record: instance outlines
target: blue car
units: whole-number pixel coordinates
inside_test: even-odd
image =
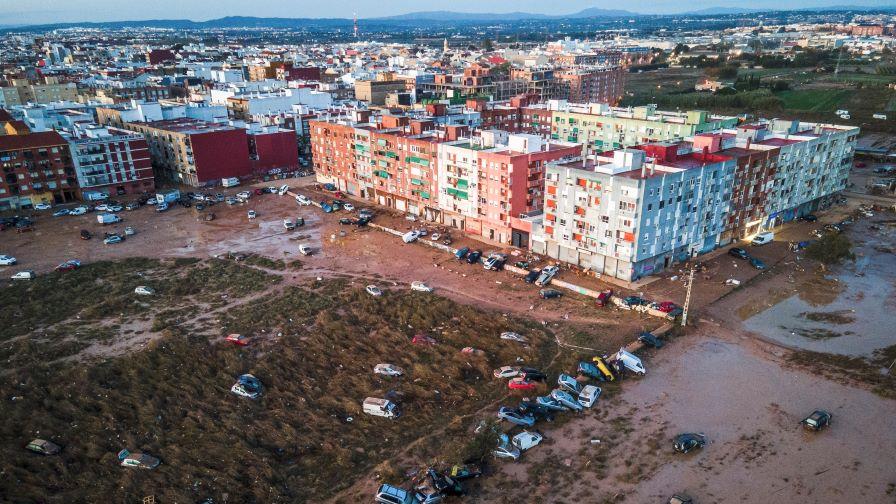
[[[759,260],[758,258],[752,257],[750,259],[750,264],[755,268],[759,270],[765,270],[766,266],[763,261]]]
[[[330,183],[324,184],[324,189],[328,191],[335,191],[338,189],[337,188],[334,184]]]
[[[533,426],[535,422],[535,418],[530,414],[521,414],[518,410],[507,407],[501,407],[498,412],[497,415],[499,419],[506,420],[516,425],[527,427]]]
[[[333,208],[331,205],[324,201],[321,202],[321,206],[322,210],[326,213],[329,213],[333,212]]]
[[[604,376],[597,367],[593,364],[589,362],[581,361],[578,365],[577,372],[578,374],[586,376],[602,381],[604,380]]]
[[[461,260],[465,258],[469,252],[469,248],[468,247],[465,247],[458,249],[455,254],[455,257],[459,260]]]

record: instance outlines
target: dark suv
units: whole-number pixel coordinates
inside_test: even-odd
[[[728,250],[728,255],[739,259],[748,260],[750,257],[748,253],[745,249],[739,248],[732,248]]]

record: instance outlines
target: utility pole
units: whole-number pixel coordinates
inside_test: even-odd
[[[691,298],[692,289],[694,281],[694,274],[696,268],[692,266],[689,273],[688,280],[685,303],[684,304],[681,323],[682,327],[686,326],[689,309]]]

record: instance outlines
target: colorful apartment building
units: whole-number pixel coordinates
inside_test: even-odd
[[[144,137],[137,133],[120,129],[93,125],[87,126],[78,125],[74,131],[67,135],[77,179],[78,195],[83,200],[97,199],[100,194],[107,196],[153,192],[155,188],[153,169],[148,145]]]
[[[739,120],[735,117],[724,117],[712,116],[704,111],[670,112],[657,111],[654,105],[630,108],[616,108],[601,104],[574,105],[570,104],[559,104],[552,112],[553,123],[551,133],[552,138],[583,144],[583,155],[596,154],[607,151],[629,147],[653,141],[668,141],[686,138],[700,133],[734,127]]]
[[[40,202],[59,203],[74,201],[77,196],[77,181],[68,142],[56,131],[38,132],[21,130],[14,134],[0,135],[0,171],[3,175],[0,179],[0,210],[28,208]]]
[[[554,71],[556,77],[566,88],[562,94],[568,101],[576,103],[605,103],[616,106],[622,98],[624,93],[625,79],[627,75],[627,69],[621,66],[609,66],[605,67],[579,67]]]
[[[544,217],[532,219],[531,249],[598,274],[631,281],[653,274],[681,261],[812,212],[829,204],[834,195],[845,188],[858,133],[858,128],[772,120],[695,136],[687,141],[657,142],[580,158],[573,162],[550,164],[547,175]]]

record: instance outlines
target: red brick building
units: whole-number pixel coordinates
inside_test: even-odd
[[[254,132],[250,131],[247,136],[252,172],[257,175],[276,174],[295,171],[299,169],[298,149],[295,132],[276,128],[263,128],[262,131]]]
[[[68,143],[60,134],[53,131],[11,135],[0,135],[0,200],[0,210],[30,207],[40,202],[59,203],[75,200],[77,195],[77,181]]]

